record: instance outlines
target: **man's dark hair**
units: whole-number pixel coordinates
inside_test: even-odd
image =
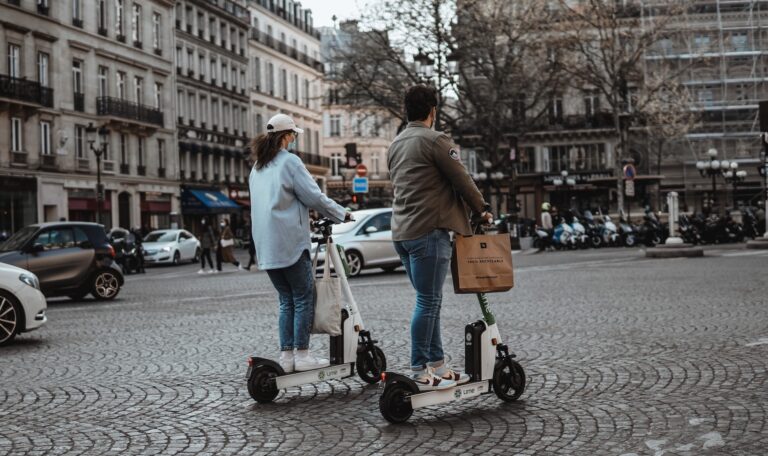
[[[432,108],[436,107],[438,103],[437,98],[437,92],[434,87],[423,85],[415,85],[408,89],[404,98],[407,117],[408,121],[420,121],[427,118]]]

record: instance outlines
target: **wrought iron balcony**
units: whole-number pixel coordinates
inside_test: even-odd
[[[164,125],[163,112],[154,108],[144,105],[112,97],[99,97],[97,100],[97,113],[100,115],[109,115],[130,120],[154,124],[161,127]]]
[[[0,97],[10,98],[15,100],[33,103],[48,107],[53,107],[53,89],[41,86],[38,82],[18,78],[14,78],[6,75],[0,75]]]
[[[12,154],[12,158],[11,163],[15,165],[26,165],[27,163],[27,154],[26,152],[18,151],[13,151]]]
[[[125,163],[121,163],[120,166],[120,173],[123,174],[130,174],[130,168],[129,164]]]
[[[57,157],[54,155],[48,154],[44,154],[40,156],[40,168],[47,170],[57,170]]]
[[[83,19],[79,18],[73,18],[72,21],[73,26],[80,28],[83,28]]]
[[[137,174],[141,176],[145,176],[146,174],[146,166],[140,166],[137,166]]]
[[[166,177],[166,169],[162,167],[159,167],[157,171],[158,171],[158,177],[162,178]]]
[[[48,6],[44,4],[38,3],[37,8],[37,10],[38,14],[46,16],[50,15],[49,14],[49,8]]]
[[[323,156],[317,154],[299,151],[291,150],[291,152],[300,157],[305,165],[311,165],[318,166],[326,168],[330,168],[330,158]]]

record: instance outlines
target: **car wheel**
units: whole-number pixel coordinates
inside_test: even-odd
[[[97,273],[94,279],[91,294],[98,300],[110,300],[116,297],[120,290],[119,280],[116,274],[108,270],[102,270]]]
[[[180,256],[180,252],[175,250],[172,263],[174,265],[178,265],[180,262],[181,257]]]
[[[349,268],[349,273],[350,277],[358,276],[361,272],[363,268],[363,259],[361,254],[353,250],[344,252],[346,253],[346,258]]]
[[[5,292],[0,292],[0,346],[9,342],[15,337],[19,329],[19,322],[21,318],[21,312],[19,311],[19,307],[14,298],[9,294]]]

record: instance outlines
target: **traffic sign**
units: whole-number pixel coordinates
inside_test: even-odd
[[[628,180],[632,180],[635,179],[636,175],[636,169],[633,164],[628,164],[623,167],[623,173],[624,179]]]
[[[355,177],[353,180],[353,193],[368,193],[368,177]]]
[[[629,197],[634,197],[635,195],[635,188],[634,181],[632,180],[626,180],[624,184],[625,186],[625,195]]]
[[[356,171],[357,176],[361,177],[365,177],[367,174],[367,167],[363,164],[362,163],[358,165],[357,164]]]

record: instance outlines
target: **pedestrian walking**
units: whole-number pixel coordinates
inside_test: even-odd
[[[137,273],[146,273],[145,268],[144,262],[144,258],[143,239],[141,230],[138,227],[133,230],[134,238],[137,260]]]
[[[248,264],[245,269],[250,270],[252,266],[256,264],[256,260],[255,257],[256,253],[252,230],[250,226],[248,226],[247,236],[249,240],[248,245],[249,260]]]
[[[279,326],[280,354],[279,363],[285,372],[302,371],[328,366],[330,360],[312,356],[309,351],[310,331],[314,316],[314,273],[309,253],[310,241],[309,207],[337,222],[352,220],[344,208],[325,196],[298,156],[288,152],[288,146],[304,131],[296,127],[292,118],[282,113],[270,118],[266,127],[267,133],[254,138],[251,148],[254,165],[249,176],[252,234],[255,245],[258,268],[266,271],[279,296]]]
[[[209,268],[208,273],[214,273],[214,267],[211,255],[211,249],[213,248],[216,241],[216,237],[212,226],[208,222],[204,216],[201,221],[201,229],[197,236],[200,239],[201,249],[200,259],[201,263],[201,268],[198,272],[198,274],[202,274],[206,272],[205,267],[207,261]]]
[[[237,260],[234,255],[234,237],[231,228],[230,228],[228,219],[223,219],[220,223],[220,234],[218,242],[217,271],[222,271],[222,264],[226,262],[235,265],[238,271],[243,269]]]
[[[469,381],[469,375],[452,370],[446,363],[441,340],[440,319],[443,286],[450,262],[451,252],[450,231],[463,235],[472,235],[467,206],[486,221],[493,221],[493,215],[487,210],[488,206],[462,162],[457,147],[448,135],[433,130],[437,108],[437,93],[434,88],[423,85],[410,87],[405,96],[405,105],[408,122],[407,126],[394,140],[389,148],[387,157],[394,194],[392,225],[392,235],[394,244],[416,293],[416,302],[411,321],[411,366],[413,379],[422,390],[441,389]]]

